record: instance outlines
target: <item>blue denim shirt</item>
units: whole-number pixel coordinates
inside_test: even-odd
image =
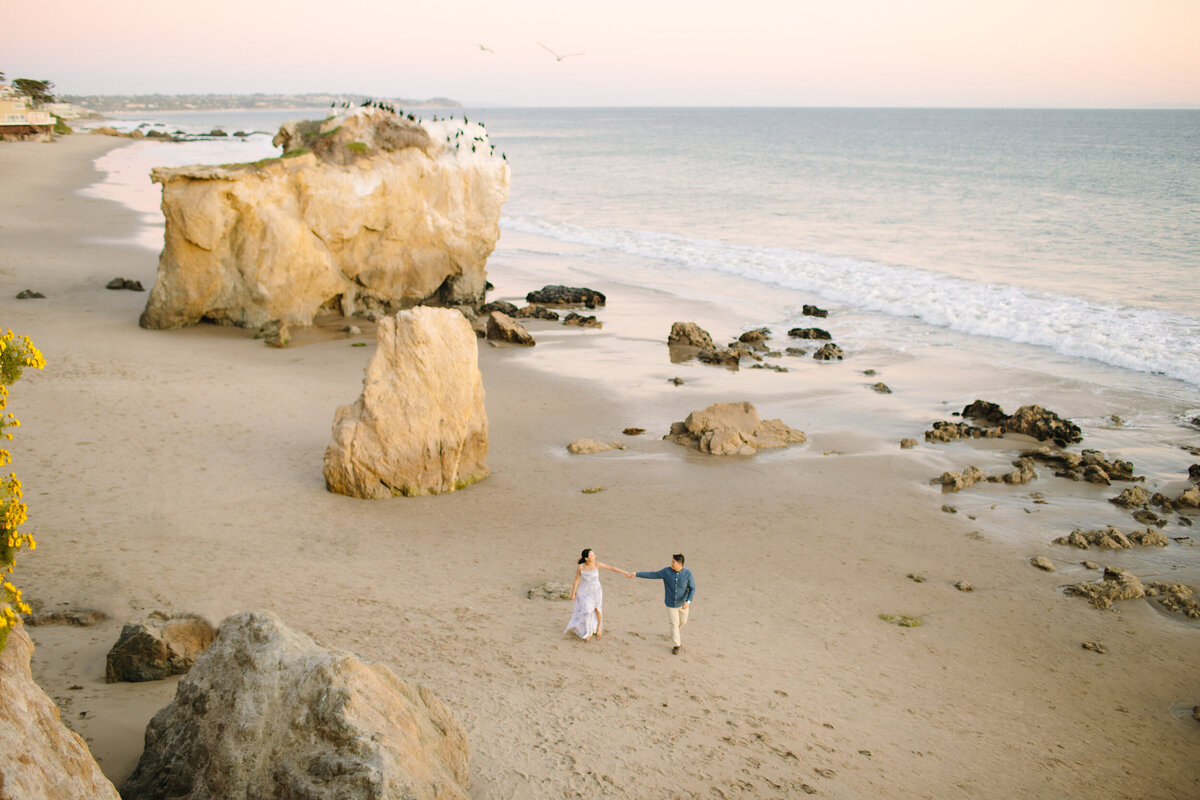
[[[689,569],[684,568],[677,572],[669,566],[658,571],[650,572],[637,572],[635,576],[642,578],[663,580],[665,592],[665,606],[672,608],[679,608],[686,602],[691,602],[694,597],[696,588],[693,576]]]

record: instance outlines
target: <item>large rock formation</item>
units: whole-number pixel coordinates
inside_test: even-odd
[[[491,155],[485,127],[453,121],[417,123],[386,111],[365,108],[321,122],[287,123],[275,139],[285,156],[249,164],[154,169],[150,177],[162,185],[166,230],[157,279],[140,322],[146,328],[176,328],[205,320],[254,328],[272,320],[307,325],[322,308],[348,314],[368,306],[392,311],[420,304],[481,304],[486,283],[485,264],[499,237],[499,215],[510,185],[507,162]]]
[[[207,621],[194,615],[170,615],[160,612],[154,612],[143,619],[124,625],[119,638],[106,657],[106,682],[126,681],[135,682],[158,680],[186,672],[215,637],[215,630]]]
[[[104,776],[81,737],[65,727],[54,703],[32,679],[29,663],[34,646],[21,625],[9,632],[6,646],[0,654],[0,798],[16,800],[120,800],[116,789]]]
[[[755,407],[749,402],[734,403],[718,403],[691,413],[684,421],[673,423],[669,434],[663,438],[715,455],[753,455],[760,449],[781,447],[806,441],[805,433],[788,426],[778,419],[761,420]]]
[[[349,653],[325,649],[305,635],[287,629],[273,614],[243,613],[224,620],[217,639],[178,685],[174,701],[156,714],[147,728],[145,752],[121,792],[125,800],[252,798],[294,798],[298,800],[332,800],[336,798],[454,800],[468,797],[468,746],[463,730],[445,707],[429,690],[398,677],[384,665],[368,665]]]
[[[398,494],[408,496],[452,492],[487,476],[488,425],[475,334],[463,315],[450,309],[415,308],[378,321],[376,352],[366,367],[362,393],[355,404],[340,406],[335,413],[332,441],[324,455],[324,474],[329,491],[364,498],[382,498]]]

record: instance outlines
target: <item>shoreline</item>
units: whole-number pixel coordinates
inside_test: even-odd
[[[122,621],[156,609],[223,616],[256,607],[281,612],[289,625],[428,685],[462,720],[471,744],[472,797],[794,796],[805,782],[827,796],[1095,796],[1190,797],[1200,791],[1194,756],[1200,725],[1169,710],[1200,699],[1193,666],[1200,654],[1200,630],[1134,600],[1103,613],[1058,592],[1078,560],[1124,558],[1005,539],[987,525],[940,512],[941,496],[926,483],[938,465],[988,453],[965,445],[900,452],[891,430],[920,438],[912,411],[863,431],[862,417],[897,411],[864,388],[866,361],[799,370],[803,384],[772,373],[669,363],[665,339],[672,320],[695,318],[722,341],[739,321],[738,311],[603,280],[594,287],[610,295],[600,331],[534,324],[534,349],[480,347],[491,429],[490,478],[442,497],[358,501],[326,493],[319,468],[335,406],[356,397],[369,350],[334,337],[275,352],[241,331],[206,326],[164,333],[136,327],[145,294],[103,290],[116,274],[152,284],[158,256],[134,245],[84,245],[82,238],[133,231],[138,214],[80,194],[103,147],[64,143],[0,148],[0,164],[16,185],[0,190],[0,242],[11,256],[0,278],[2,291],[46,287],[47,301],[6,301],[4,326],[32,336],[49,365],[16,385],[10,401],[24,423],[12,447],[41,547],[20,560],[15,582],[48,607],[100,607],[113,619],[96,629],[34,628],[34,674],[52,697],[72,697],[68,719],[119,783],[137,758],[144,721],[171,687],[103,683],[102,659]],[[607,637],[587,645],[560,635],[570,605],[526,598],[525,590],[546,580],[567,582],[584,546],[623,569],[657,569],[672,552],[686,552],[699,589],[681,656],[671,657],[658,594],[639,581],[605,580]],[[669,423],[713,402],[744,399],[808,433],[809,445],[722,462],[657,439]],[[530,260],[503,243],[488,268],[501,299],[553,282],[580,283],[571,265]],[[1029,491],[1057,494],[1043,483],[954,496],[959,505],[999,504],[1003,526],[1025,517]],[[626,442],[631,450],[590,456],[567,456],[566,443],[583,436]],[[911,387],[936,380],[918,364],[896,362],[875,378]],[[1030,555],[1054,553],[1064,572],[1043,574],[1028,565]],[[922,627],[905,630],[879,620],[881,613],[920,615]],[[1079,646],[1091,639],[1108,645],[1103,658]],[[627,424],[649,429],[642,437],[621,437]],[[1025,443],[1005,442],[994,462]]]

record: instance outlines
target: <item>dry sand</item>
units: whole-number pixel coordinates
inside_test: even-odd
[[[1087,575],[1072,562],[1103,555],[1029,549],[940,510],[943,498],[927,485],[938,457],[848,426],[840,387],[864,378],[830,377],[785,401],[766,375],[668,363],[665,337],[672,321],[718,313],[647,291],[597,284],[610,297],[602,332],[533,324],[541,343],[531,350],[480,347],[491,427],[490,478],[443,497],[362,501],[326,493],[320,469],[335,406],[355,400],[370,347],[352,347],[353,338],[321,337],[283,351],[267,348],[244,331],[207,326],[157,333],[136,326],[147,295],[103,288],[116,275],[153,283],[157,255],[141,248],[96,242],[131,235],[137,217],[116,204],[77,194],[96,177],[90,162],[117,141],[76,135],[51,144],[0,144],[0,326],[31,335],[49,364],[15,385],[10,407],[23,421],[12,447],[40,547],[20,559],[16,582],[47,608],[100,608],[112,618],[96,628],[33,627],[35,674],[119,785],[137,763],[145,721],[173,694],[174,682],[105,685],[102,664],[124,621],[155,609],[206,614],[215,622],[238,610],[267,609],[326,644],[381,662],[435,690],[463,722],[471,744],[473,798],[799,797],[808,789],[826,797],[1014,797],[1190,798],[1200,796],[1200,728],[1189,712],[1200,700],[1199,631],[1138,600],[1101,613],[1058,589]],[[699,585],[680,655],[671,656],[659,584],[603,573],[607,637],[586,643],[562,635],[570,605],[526,597],[527,588],[546,581],[569,582],[583,546],[624,570],[655,570],[683,551]],[[704,458],[658,438],[689,411],[722,400],[746,400],[810,434],[810,445],[751,458]],[[498,287],[523,292],[563,276],[525,274],[500,252],[489,269]],[[565,444],[583,436],[627,442],[629,450],[590,456],[567,456]],[[1054,555],[1062,570],[1049,575],[1028,566],[1036,552]],[[881,621],[880,613],[919,615],[922,626],[904,629]],[[25,287],[43,291],[45,300],[12,300]],[[1084,640],[1104,643],[1105,656],[1081,648]],[[642,437],[621,437],[631,424],[649,429]],[[860,404],[883,403],[859,387]]]

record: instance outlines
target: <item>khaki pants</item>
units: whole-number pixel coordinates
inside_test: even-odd
[[[668,607],[667,610],[669,615],[670,627],[670,634],[674,646],[681,646],[680,629],[687,624],[689,608],[672,608]]]

